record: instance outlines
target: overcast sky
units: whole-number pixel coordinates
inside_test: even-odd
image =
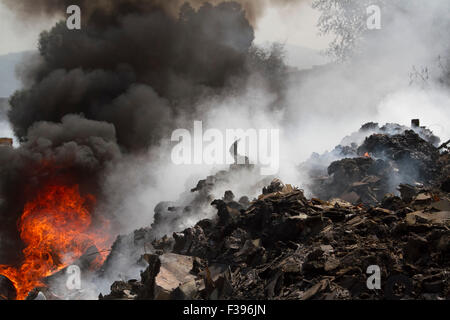
[[[259,22],[256,32],[256,43],[277,42],[281,42],[290,45],[300,46],[315,49],[322,49],[326,47],[329,39],[318,36],[316,26],[318,17],[318,13],[311,8],[308,1],[293,5],[282,8],[270,8],[266,10],[265,14]],[[49,18],[31,23],[23,20],[19,21],[12,12],[5,8],[0,0],[0,55],[9,53],[35,49],[37,45],[38,34],[43,30],[48,29],[56,22],[57,18]]]
[[[18,20],[16,16],[6,8],[0,0],[0,54],[4,54],[34,49],[37,47],[37,41],[39,33],[43,30],[47,29],[53,25],[55,21],[51,19],[36,22],[32,25],[22,20]]]

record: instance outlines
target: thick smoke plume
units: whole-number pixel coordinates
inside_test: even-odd
[[[116,24],[88,24],[79,32],[70,32],[62,22],[58,24],[49,32],[43,33],[39,42],[42,61],[24,75],[33,86],[29,90],[18,93],[12,97],[10,119],[17,135],[23,140],[29,127],[36,121],[59,121],[65,114],[82,113],[88,118],[112,123],[116,126],[119,144],[132,150],[147,147],[168,133],[171,126],[168,122],[180,113],[193,113],[193,103],[198,96],[219,91],[230,80],[245,73],[248,52],[254,38],[253,29],[249,24],[241,7],[234,3],[226,3],[215,7],[206,4],[196,12],[188,5],[182,7],[180,20],[175,20],[158,7],[145,14],[138,10],[120,15]]]
[[[188,3],[194,8],[197,9],[206,3],[216,5],[226,1],[220,0],[117,0],[113,1],[105,0],[98,0],[94,1],[84,0],[39,0],[31,2],[24,0],[4,0],[5,4],[22,15],[29,17],[44,15],[64,14],[67,7],[71,5],[79,5],[84,11],[89,22],[98,23],[115,20],[119,16],[126,14],[138,12],[150,12],[156,9],[162,9],[168,14],[177,17],[180,8],[183,4]],[[240,4],[245,11],[248,19],[251,23],[255,23],[257,18],[260,17],[267,5],[287,5],[291,3],[299,2],[304,0],[236,0],[235,2]]]
[[[182,2],[128,0],[130,1],[92,1],[78,2],[87,16],[80,31],[69,31],[63,21],[50,30],[42,33],[39,42],[39,52],[20,68],[24,89],[15,93],[10,100],[9,120],[21,146],[17,149],[6,149],[1,152],[0,212],[2,237],[0,263],[7,264],[20,258],[20,243],[15,224],[25,203],[49,180],[60,179],[67,183],[78,183],[83,191],[95,194],[99,200],[97,209],[112,220],[117,232],[151,222],[153,207],[145,205],[146,213],[140,210],[139,201],[132,206],[117,206],[121,201],[127,202],[131,194],[152,188],[143,198],[151,197],[156,202],[157,176],[168,161],[157,154],[165,148],[160,145],[162,138],[167,139],[173,130],[200,117],[199,102],[209,97],[241,94],[246,82],[256,73],[267,82],[266,89],[281,99],[283,65],[276,53],[266,53],[253,47],[254,31],[242,6],[234,1],[215,5],[199,2],[195,8],[188,4],[180,6],[176,17],[168,11]],[[58,13],[69,3],[62,1],[5,2],[22,14]],[[138,221],[128,218],[129,209],[136,209],[131,215],[140,215]],[[141,164],[154,162],[151,173]]]
[[[443,140],[450,138],[450,133],[446,124],[450,118],[450,98],[448,86],[443,85],[441,77],[444,72],[438,60],[447,61],[450,57],[450,51],[448,39],[449,21],[447,17],[450,8],[448,1],[434,1],[426,3],[420,0],[406,1],[402,0],[386,1],[338,1],[316,0],[315,3],[323,10],[320,22],[325,30],[339,30],[343,36],[350,36],[346,40],[354,43],[355,52],[346,57],[345,63],[334,63],[293,74],[289,79],[284,115],[285,149],[286,159],[294,166],[308,157],[313,152],[320,152],[333,149],[343,137],[359,129],[362,124],[373,121],[382,124],[393,122],[409,126],[411,119],[420,118],[423,125],[427,125]],[[369,30],[366,26],[366,7],[375,4],[381,8],[381,30]],[[352,24],[363,25],[363,33],[352,28]],[[283,178],[292,182],[292,174],[288,171]],[[329,48],[340,53],[342,48],[333,46]],[[305,183],[305,178],[300,176],[297,180],[301,184]],[[292,152],[292,145],[300,146]],[[420,74],[421,70],[426,70],[426,74]],[[285,162],[282,168],[288,168]]]

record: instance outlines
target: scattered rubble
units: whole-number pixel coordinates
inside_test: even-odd
[[[438,147],[440,140],[427,129],[416,125],[410,128],[392,124],[388,124],[380,128],[378,124],[367,123],[358,132],[344,139],[341,145],[337,146],[331,153],[326,153],[321,156],[316,154],[300,166],[300,170],[308,173],[307,178],[310,182],[307,187],[311,194],[320,198],[328,200],[337,197],[348,201],[354,204],[374,205],[382,201],[386,194],[398,194],[398,185],[407,184],[415,186],[432,186],[443,176],[448,176],[450,172],[448,154],[442,153]]]
[[[193,227],[174,234],[171,244],[152,256],[152,261],[143,275],[143,279],[115,283],[111,289],[111,293],[102,299],[139,299],[147,297],[142,295],[142,289],[150,282],[154,288],[151,296],[156,299],[378,299],[386,297],[385,287],[380,290],[370,290],[366,288],[367,266],[377,265],[381,268],[383,280],[395,275],[402,275],[411,281],[412,289],[404,299],[450,299],[449,273],[450,269],[450,211],[446,211],[450,205],[450,195],[437,190],[422,191],[394,210],[378,207],[355,206],[343,200],[324,201],[317,199],[306,199],[302,191],[289,186],[271,189],[281,182],[276,181],[266,189],[275,192],[263,194],[246,209],[236,210],[219,200],[218,215],[215,219],[201,221]],[[145,278],[144,274],[154,274],[153,279]],[[223,221],[222,216],[231,217]],[[159,268],[159,272],[150,272]]]
[[[388,125],[379,129],[378,124],[366,124],[361,131],[376,131],[360,143],[336,148],[347,155],[340,159],[334,159],[324,167],[325,160],[313,168],[308,162],[302,167],[322,176],[313,180],[314,197],[308,198],[303,191],[278,179],[264,180],[261,195],[251,200],[247,197],[237,198],[231,190],[226,190],[221,199],[214,199],[211,190],[238,170],[250,170],[235,165],[202,181],[193,189],[188,202],[162,202],[155,209],[155,221],[151,227],[138,230],[129,235],[118,237],[107,260],[99,272],[100,277],[117,279],[112,285],[109,293],[100,295],[100,299],[136,300],[145,299],[167,300],[172,299],[286,299],[290,300],[329,299],[450,299],[450,209],[449,176],[450,160],[448,152],[437,150],[438,140],[426,129],[416,126],[411,131],[400,126]],[[180,232],[169,232],[167,226],[177,226],[176,221],[194,216],[207,205],[216,212]],[[368,266],[379,266],[383,286],[376,291],[367,288]],[[131,262],[142,271],[139,279],[114,274],[123,261]],[[5,285],[0,285],[0,295],[9,294]],[[317,154],[315,159],[324,160]]]
[[[450,176],[449,176],[442,182],[441,189],[446,192],[450,192]]]
[[[438,151],[439,139],[428,130],[417,125],[413,129],[391,124],[381,128],[376,124],[370,123],[362,127],[361,132],[374,132],[360,142],[338,147],[334,150],[345,158],[335,159],[329,155],[313,157],[319,165],[310,167],[311,162],[304,164],[312,173],[324,176],[315,180],[314,192],[319,198],[308,199],[303,191],[276,179],[263,188],[261,195],[252,201],[236,201],[233,192],[227,191],[222,199],[208,199],[217,212],[214,218],[201,220],[194,226],[152,242],[152,258],[141,279],[114,283],[111,293],[101,299],[141,299],[151,297],[157,299],[395,299],[450,299],[450,211],[449,176],[441,177],[450,163],[447,153]],[[366,283],[368,266],[378,265],[386,285],[379,290],[368,290]],[[211,177],[199,183],[193,192],[202,192],[212,186]],[[151,295],[142,294],[142,287],[152,288]],[[403,290],[396,288],[394,280],[403,282]],[[179,261],[174,272],[168,261]]]
[[[202,220],[192,227],[152,241],[152,261],[143,274],[142,279],[115,283],[110,294],[100,298],[107,299],[125,298],[130,299],[148,298],[139,287],[152,288],[151,298],[160,299],[387,299],[393,298],[416,299],[450,299],[450,204],[448,167],[450,163],[448,153],[438,150],[439,139],[416,122],[412,129],[392,124],[381,127],[373,123],[365,124],[358,133],[343,140],[360,141],[337,147],[331,154],[316,155],[303,165],[315,179],[311,189],[317,198],[307,199],[303,191],[276,179],[262,189],[262,194],[256,199],[236,202],[233,192],[227,191],[222,199],[211,200],[207,191],[203,195],[217,211],[215,218]],[[379,290],[368,290],[366,283],[368,266],[378,265],[386,285]],[[212,187],[214,178],[209,177],[191,191],[202,193]],[[168,255],[179,262],[177,275],[173,275],[167,260]],[[396,287],[393,278],[403,282],[403,292]]]
[[[223,186],[229,186],[234,181],[239,181],[240,176],[254,176],[259,170],[247,165],[232,165],[229,170],[220,171],[198,182],[196,187],[181,195],[179,200],[175,202],[161,202],[154,208],[154,220],[151,226],[137,230],[131,234],[119,236],[114,243],[110,254],[99,272],[101,278],[105,279],[114,278],[130,278],[131,276],[130,266],[140,259],[143,254],[171,248],[174,243],[174,238],[165,236],[172,234],[174,230],[182,230],[204,219],[216,215],[215,206],[227,205],[230,209],[231,214],[247,208],[251,204],[248,196],[240,196],[238,201],[234,193],[229,190],[225,191],[224,197],[215,201],[214,206],[210,206],[214,200],[213,191]],[[272,177],[266,177],[258,181],[254,186],[249,187],[254,190],[261,189],[271,181]],[[221,211],[222,219],[228,219],[228,210]],[[143,266],[140,262],[137,267]]]

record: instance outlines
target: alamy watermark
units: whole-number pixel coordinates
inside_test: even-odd
[[[81,8],[77,5],[70,5],[67,9],[66,11],[69,16],[68,17],[66,21],[66,25],[69,30],[80,30],[81,28]]]
[[[66,287],[69,290],[81,290],[81,270],[79,266],[75,265],[71,265],[67,268],[66,272],[67,276]]]
[[[254,164],[260,166],[260,171],[261,175],[275,175],[279,170],[280,162],[279,158],[280,150],[280,135],[278,129],[227,129],[224,131],[217,129],[209,129],[203,132],[203,123],[200,121],[195,121],[193,135],[188,129],[178,129],[173,132],[170,140],[177,143],[172,150],[171,158],[173,163],[177,165],[204,164],[210,165],[235,164],[239,165]],[[238,145],[240,150],[243,150],[244,155],[239,155],[238,150]]]
[[[413,290],[413,283],[410,278],[402,274],[395,274],[397,275],[392,275],[385,280],[384,291],[385,298],[392,300],[399,300],[403,298],[409,298]],[[377,265],[371,265],[367,268],[366,272],[369,276],[366,282],[367,289],[372,290],[382,290],[381,281],[381,268]]]
[[[366,8],[367,19],[366,23],[368,30],[377,30],[381,29],[381,8],[377,5],[371,5]],[[70,30],[81,30],[81,8],[77,5],[71,5],[67,7],[66,13],[69,15],[66,21],[67,28]]]
[[[366,12],[368,17],[366,21],[367,28],[370,30],[380,30],[381,28],[381,10],[379,6],[377,5],[371,5],[366,8]]]

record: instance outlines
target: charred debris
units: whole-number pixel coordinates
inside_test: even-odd
[[[132,279],[123,274],[112,285],[108,294],[100,295],[100,299],[342,299],[450,299],[450,156],[447,147],[432,132],[413,121],[412,128],[389,123],[382,127],[374,123],[365,124],[359,131],[344,139],[341,145],[322,155],[315,154],[300,166],[300,170],[308,173],[308,198],[303,190],[270,177],[260,183],[262,194],[253,200],[247,197],[235,198],[233,191],[226,191],[222,199],[214,199],[211,192],[217,183],[226,182],[229,176],[239,170],[254,170],[250,165],[236,166],[201,181],[191,191],[193,199],[189,204],[161,203],[156,207],[153,225],[117,239],[107,260],[99,272],[99,277],[110,278],[116,275],[117,265],[126,261],[139,267],[141,271],[140,279]],[[169,232],[168,226],[175,226],[178,219],[187,219],[206,206],[212,206],[215,213],[180,232]],[[369,290],[366,284],[368,266],[379,265],[383,286],[378,290]],[[0,278],[1,297],[12,297],[13,289],[7,279]]]
[[[133,238],[133,246],[148,246],[147,252],[139,258],[143,267],[140,280],[117,281],[111,287],[111,292],[100,299],[379,299],[449,299],[450,243],[450,160],[448,150],[433,133],[414,120],[411,129],[391,123],[381,127],[373,123],[366,124],[358,132],[343,140],[352,143],[339,146],[331,153],[313,156],[300,166],[311,176],[309,187],[314,197],[307,198],[304,191],[275,179],[265,185],[258,199],[234,198],[233,192],[227,191],[222,199],[210,199],[209,194],[217,180],[226,179],[228,172],[222,172],[199,183],[191,192],[198,193],[193,207],[169,208],[163,204],[157,207],[153,228],[139,230],[127,237],[118,239],[115,245],[118,249],[128,239]],[[199,221],[194,227],[155,239],[151,236],[166,220],[189,214],[200,202],[210,202],[217,212],[214,217]],[[372,265],[380,266],[382,280],[391,279],[379,290],[368,290],[366,269]],[[401,279],[406,286],[397,286],[392,279]],[[249,170],[235,167],[230,170]]]

